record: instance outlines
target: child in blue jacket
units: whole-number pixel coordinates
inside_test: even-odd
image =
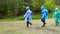
[[[44,27],[46,23],[45,21],[48,17],[48,10],[44,8],[46,7],[42,6],[41,9],[41,21],[43,22],[43,26],[41,27]]]

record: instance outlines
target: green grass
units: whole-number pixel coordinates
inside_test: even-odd
[[[22,14],[21,16],[17,17],[10,18],[0,19],[0,21],[4,20],[3,21],[15,20],[24,20],[24,18]],[[40,19],[41,17],[41,15],[37,14],[33,14],[32,19]],[[47,16],[50,18],[52,18],[52,13]]]
[[[22,15],[18,17],[10,18],[0,19],[1,22],[3,20],[4,21],[8,20],[6,21],[11,20],[24,20],[24,19],[23,15]],[[36,14],[38,15],[33,15],[32,18],[35,19],[40,19],[40,15]]]

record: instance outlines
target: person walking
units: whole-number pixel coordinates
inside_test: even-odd
[[[41,20],[43,23],[42,27],[44,27],[46,23],[47,22],[45,22],[48,17],[48,10],[44,8],[46,7],[42,6],[41,9]]]
[[[32,22],[32,11],[31,11],[29,6],[27,6],[26,9],[26,13],[24,15],[25,20],[27,25],[28,28],[30,23],[31,26],[32,25],[31,20]]]
[[[53,14],[53,17],[55,21],[56,26],[59,24],[60,20],[60,12],[58,8],[55,8],[55,10]]]

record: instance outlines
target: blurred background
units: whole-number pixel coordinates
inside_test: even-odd
[[[44,5],[47,10],[48,8],[49,12],[49,18],[53,17],[52,16],[52,12],[53,13],[55,8],[58,7],[60,10],[60,0],[0,0],[0,19],[12,19],[16,20],[14,19],[19,20],[23,20],[24,19],[23,16],[24,15],[26,11],[25,8],[26,6],[30,6],[30,8],[33,12],[33,19],[40,19],[41,13],[41,6]]]

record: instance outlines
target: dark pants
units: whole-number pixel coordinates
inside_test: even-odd
[[[56,25],[56,27],[59,23],[58,19],[55,19]]]
[[[42,27],[44,27],[46,23],[45,24],[45,19],[43,17],[41,20],[43,23]]]
[[[56,22],[56,27],[59,23],[60,22]]]
[[[29,23],[31,25],[33,24],[28,21],[27,22],[27,27],[29,27]]]

